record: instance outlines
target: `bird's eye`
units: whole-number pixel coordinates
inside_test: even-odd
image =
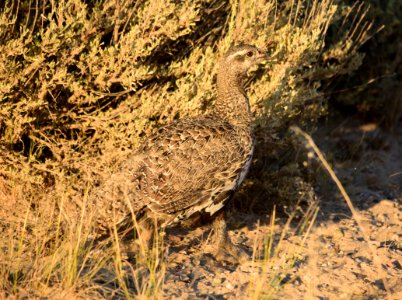
[[[248,51],[246,55],[249,57],[252,57],[254,53],[252,51],[249,51],[249,53]]]

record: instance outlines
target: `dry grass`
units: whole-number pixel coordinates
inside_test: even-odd
[[[298,222],[294,222],[294,218],[297,213],[297,208],[291,213],[285,224],[282,228],[281,232],[277,232],[278,227],[275,226],[275,210],[273,210],[271,217],[270,230],[269,234],[264,237],[263,249],[258,249],[257,245],[254,245],[254,250],[252,262],[257,265],[262,265],[262,271],[253,275],[250,281],[248,296],[251,299],[270,299],[275,298],[276,293],[281,287],[286,276],[293,267],[295,263],[303,252],[305,252],[305,245],[311,229],[313,225],[319,209],[316,202],[312,202]],[[297,245],[290,245],[284,242],[285,237],[290,235],[296,237]],[[262,260],[256,259],[256,252],[263,253]],[[296,223],[296,229],[290,229]]]
[[[0,279],[0,296],[67,298],[138,297],[161,298],[166,265],[162,240],[158,242],[153,252],[138,254],[135,265],[127,264],[122,256],[116,233],[104,244],[91,244],[93,206],[88,197],[97,180],[112,172],[121,160],[158,127],[175,119],[204,113],[211,109],[216,94],[214,89],[217,61],[232,43],[244,42],[263,47],[272,46],[272,60],[264,72],[257,72],[247,89],[259,128],[259,138],[269,137],[276,145],[272,152],[281,153],[290,145],[286,139],[279,144],[279,137],[289,123],[308,125],[327,113],[325,93],[321,86],[324,81],[356,70],[363,59],[357,48],[369,37],[370,24],[366,22],[363,6],[336,5],[331,1],[286,1],[282,3],[273,0],[233,1],[150,1],[110,0],[95,4],[81,0],[51,1],[33,1],[9,0],[0,6],[0,197],[3,204],[0,208]],[[280,274],[270,272],[258,279],[254,299],[262,296],[260,282],[281,281]],[[281,260],[267,254],[268,265],[283,264],[290,268],[289,260]],[[342,24],[336,40],[327,36],[329,27]],[[267,253],[275,252],[274,245],[268,238]],[[311,226],[314,217],[313,212],[304,218]],[[289,258],[297,255],[297,249],[289,249]],[[273,174],[268,168],[264,173]]]

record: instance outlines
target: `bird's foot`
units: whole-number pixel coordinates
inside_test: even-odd
[[[221,261],[227,261],[233,264],[240,264],[245,262],[249,260],[250,258],[249,254],[244,250],[242,249],[240,245],[236,245],[229,239],[224,242],[222,242],[217,245],[217,249],[215,252],[215,256],[216,260]]]
[[[221,212],[216,218],[213,223],[213,227],[215,234],[215,245],[217,249],[214,254],[217,260],[225,260],[235,264],[242,263],[249,259],[248,253],[239,246],[235,245],[230,238],[227,231],[227,225],[225,219],[224,212]]]
[[[158,234],[152,226],[148,226],[147,223],[143,223],[138,227],[134,236],[124,236],[124,238],[120,240],[120,248],[124,258],[130,261],[137,260],[141,258],[147,257],[152,254],[154,243],[159,240],[154,236]]]

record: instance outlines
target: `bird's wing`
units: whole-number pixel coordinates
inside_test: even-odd
[[[132,174],[137,185],[137,198],[144,202],[151,210],[158,213],[172,215],[185,213],[186,215],[204,209],[213,213],[221,207],[224,200],[229,197],[235,187],[240,174],[245,164],[250,157],[251,145],[252,141],[248,135],[241,136],[237,130],[225,121],[218,122],[205,118],[177,122],[160,129],[157,135],[153,136],[142,146],[137,154],[131,159],[136,160],[137,166]],[[243,142],[249,139],[249,143]],[[130,164],[130,158],[126,163]],[[141,157],[140,162],[137,157]]]

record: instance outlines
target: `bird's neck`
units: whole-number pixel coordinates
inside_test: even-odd
[[[252,119],[249,102],[243,86],[243,78],[221,67],[218,73],[217,80],[217,90],[218,96],[215,104],[214,113],[234,125],[244,127],[250,128]]]

